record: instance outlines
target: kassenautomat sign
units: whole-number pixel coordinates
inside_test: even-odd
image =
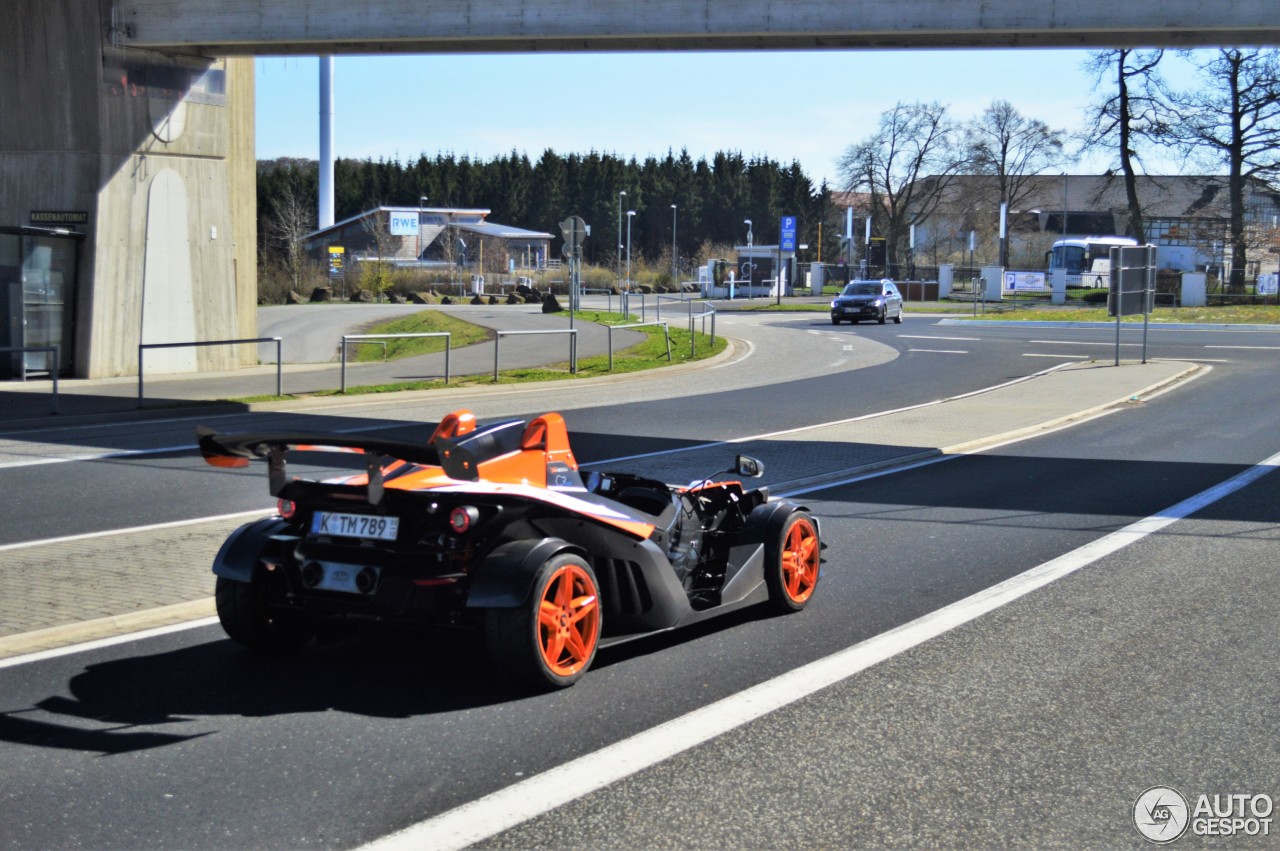
[[[30,220],[32,225],[71,225],[88,223],[88,211],[52,210],[33,210],[30,214]]]

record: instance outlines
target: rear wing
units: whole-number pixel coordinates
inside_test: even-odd
[[[558,414],[548,413],[527,424],[521,420],[503,421],[476,427],[474,415],[464,409],[446,416],[426,443],[420,443],[330,434],[274,433],[223,435],[203,426],[197,428],[197,441],[205,461],[215,467],[245,467],[252,458],[264,458],[268,461],[271,494],[277,497],[287,484],[286,456],[290,451],[343,452],[366,455],[369,503],[381,503],[387,465],[400,461],[423,468],[435,468],[450,479],[474,482],[483,479],[500,482],[520,482],[542,486],[576,481],[577,464],[570,449],[563,419]]]

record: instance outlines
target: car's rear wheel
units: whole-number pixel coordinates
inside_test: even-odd
[[[902,312],[900,308],[898,312],[894,317],[894,324],[901,324],[902,320]]]
[[[775,610],[786,613],[802,610],[812,596],[820,575],[821,547],[817,526],[811,517],[803,511],[796,511],[787,518],[767,560],[765,577],[771,604]]]
[[[304,615],[285,612],[275,612],[268,606],[268,589],[262,581],[242,582],[218,576],[215,585],[215,600],[217,613],[221,624],[229,638],[257,652],[276,653],[296,650],[315,635],[315,624]]]
[[[602,620],[597,580],[590,566],[581,558],[572,554],[562,554],[548,560],[537,573],[529,599],[518,607],[489,609],[486,618],[486,638],[496,669],[528,686],[561,688],[571,685],[586,672],[594,659],[600,639]]]

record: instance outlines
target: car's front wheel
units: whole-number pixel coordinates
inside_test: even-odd
[[[315,624],[305,615],[272,611],[268,604],[268,590],[263,581],[242,582],[218,576],[215,585],[215,600],[217,613],[221,624],[229,638],[257,652],[276,653],[295,650],[315,635]]]
[[[878,324],[885,324],[887,316],[887,307],[882,307],[878,316],[877,319]]]
[[[486,639],[495,667],[501,672],[529,686],[562,688],[571,685],[585,673],[595,657],[601,633],[602,617],[597,580],[590,566],[581,557],[571,554],[561,554],[548,560],[537,572],[529,599],[518,607],[489,609],[486,616]]]
[[[831,317],[831,323],[838,326],[840,324],[841,320],[835,317]]]
[[[893,320],[895,324],[901,324],[902,320],[902,311],[903,310],[899,309],[898,313],[896,313]]]
[[[806,512],[796,511],[788,517],[767,559],[765,576],[771,606],[781,613],[801,611],[812,596],[820,575],[821,549],[817,525]]]

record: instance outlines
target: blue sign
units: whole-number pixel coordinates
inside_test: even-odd
[[[794,252],[796,249],[796,216],[782,216],[781,223],[780,249],[783,251]]]

